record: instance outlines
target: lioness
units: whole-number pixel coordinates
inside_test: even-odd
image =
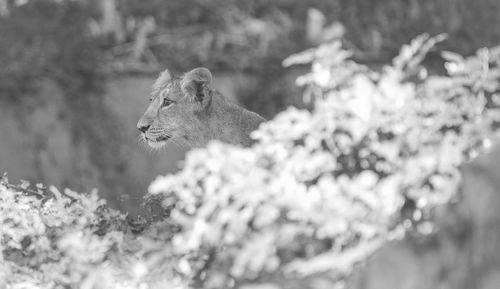
[[[203,147],[211,140],[215,139],[228,143],[248,146],[253,142],[248,135],[260,125],[264,120],[260,115],[249,111],[228,101],[217,91],[212,86],[212,74],[207,68],[197,68],[187,72],[182,78],[172,78],[168,70],[163,71],[153,85],[149,106],[138,122],[137,127],[141,132],[142,137],[152,148],[159,148],[166,144],[169,139],[183,139],[190,147]]]

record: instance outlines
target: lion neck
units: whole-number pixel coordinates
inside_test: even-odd
[[[190,133],[185,136],[185,141],[192,147],[205,147],[211,140],[216,140],[230,144],[247,146],[251,145],[253,141],[250,137],[250,133],[255,130],[264,119],[260,116],[226,100],[223,96],[216,92],[213,92],[211,101],[206,110],[199,113],[195,116],[195,126]]]

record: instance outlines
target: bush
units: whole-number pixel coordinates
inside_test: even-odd
[[[203,286],[211,288],[225,287],[233,283],[240,284],[285,279],[291,282],[283,288],[308,278],[337,285],[352,271],[353,266],[364,260],[380,245],[392,239],[403,237],[407,230],[433,231],[428,218],[434,208],[447,202],[454,196],[460,179],[459,165],[487,144],[500,114],[494,96],[498,85],[498,50],[482,50],[474,57],[466,59],[452,53],[446,53],[450,77],[429,77],[419,64],[434,44],[443,40],[443,35],[432,38],[423,35],[404,48],[392,64],[378,73],[348,60],[351,54],[335,42],[289,57],[284,64],[312,63],[312,72],[298,79],[298,85],[306,85],[306,95],[316,103],[312,112],[290,108],[253,133],[258,143],[248,150],[213,142],[206,150],[191,152],[181,174],[161,178],[152,184],[150,193],[165,195],[164,208],[175,206],[170,216],[182,230],[172,238],[174,249],[183,254],[197,254],[192,266],[207,271]]]
[[[55,189],[27,192],[26,186],[11,186],[5,179],[0,187],[0,230],[3,271],[9,284],[32,284],[46,288],[68,287],[99,288],[217,288],[266,286],[270,288],[342,288],[353,269],[386,242],[404,237],[407,232],[433,233],[432,213],[435,208],[450,201],[454,196],[460,180],[459,165],[489,145],[499,118],[498,101],[499,49],[481,49],[476,56],[465,58],[450,52],[445,53],[449,76],[429,76],[420,64],[434,44],[443,40],[444,36],[430,37],[423,35],[404,47],[391,65],[378,72],[349,60],[351,53],[342,49],[340,43],[329,43],[285,59],[285,65],[312,63],[312,72],[296,80],[305,87],[305,98],[315,104],[311,111],[290,108],[262,126],[252,135],[258,142],[248,149],[212,142],[207,148],[189,152],[183,171],[177,174],[158,178],[150,187],[147,203],[158,215],[146,227],[125,222],[122,216],[104,206],[95,195],[85,196],[72,193],[61,194]]]

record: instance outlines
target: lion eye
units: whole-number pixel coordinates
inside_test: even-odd
[[[173,101],[167,98],[164,98],[162,103],[162,107],[166,107],[171,105],[172,103],[173,105]]]

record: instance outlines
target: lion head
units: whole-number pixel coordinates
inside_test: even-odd
[[[202,124],[199,117],[202,113],[209,105],[211,98],[212,90],[211,86],[212,76],[209,70],[205,68],[196,68],[180,78],[172,78],[168,70],[163,71],[153,85],[149,106],[138,122],[137,127],[141,132],[142,137],[150,146],[155,148],[163,146],[169,139],[173,138],[189,140],[195,133],[201,133],[200,128]]]
[[[159,148],[166,144],[169,139],[179,139],[193,147],[200,147],[206,145],[210,140],[215,139],[229,143],[236,144],[248,145],[252,142],[249,135],[251,131],[255,130],[264,119],[260,116],[228,101],[212,87],[212,74],[207,68],[195,68],[179,78],[173,78],[167,69],[161,73],[153,85],[149,106],[138,122],[137,127],[141,132],[142,137],[152,148]]]

